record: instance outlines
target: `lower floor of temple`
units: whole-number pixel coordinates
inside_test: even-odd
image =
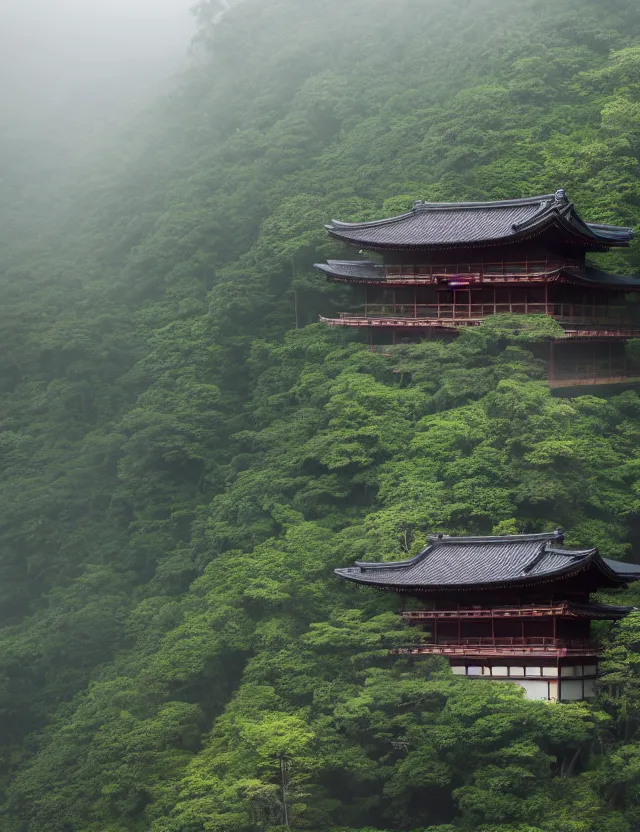
[[[580,662],[576,659],[568,660],[562,664],[540,661],[533,662],[527,661],[493,663],[489,661],[476,660],[472,662],[462,662],[454,660],[452,664],[452,672],[456,675],[513,682],[525,690],[526,697],[530,699],[550,701],[576,701],[596,696],[597,658],[587,658],[588,663]]]
[[[630,383],[640,383],[640,351],[630,347],[627,339],[606,335],[590,337],[569,336],[565,338],[543,343],[532,343],[526,346],[542,364],[546,370],[549,386],[554,389],[596,386]],[[367,334],[372,351],[385,351],[386,347],[418,343],[426,339],[443,337],[432,332],[428,333],[413,332],[408,334],[401,330],[372,330]],[[447,333],[444,337],[455,338],[455,333]]]

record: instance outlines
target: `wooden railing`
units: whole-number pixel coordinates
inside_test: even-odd
[[[398,614],[407,621],[416,622],[440,620],[511,618],[551,617],[567,616],[571,618],[575,616],[568,604],[551,606],[527,606],[508,608],[478,609],[402,611]]]
[[[578,262],[563,260],[529,260],[513,262],[499,261],[480,263],[439,264],[416,266],[386,266],[385,275],[388,280],[410,280],[443,277],[447,278],[471,276],[483,278],[504,277],[525,277],[548,274],[566,269],[582,270],[582,266]]]
[[[401,655],[426,655],[424,654],[483,656],[493,655],[528,656],[544,655],[557,657],[573,655],[597,656],[598,650],[594,644],[587,641],[554,639],[550,638],[477,638],[475,639],[461,639],[444,642],[432,643],[396,648],[391,652]]]
[[[583,640],[571,640],[536,636],[531,637],[471,638],[441,637],[438,642],[428,643],[420,646],[455,646],[466,647],[470,646],[507,647],[544,647],[557,648],[586,649],[593,646],[590,642]]]
[[[636,327],[640,329],[640,319],[631,316],[626,307],[617,307],[560,303],[514,303],[458,304],[423,304],[407,303],[385,304],[371,304],[340,314],[341,319],[370,318],[398,318],[425,319],[448,321],[471,321],[502,313],[525,314],[547,314],[562,323],[603,327]]]

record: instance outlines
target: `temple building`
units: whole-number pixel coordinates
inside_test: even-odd
[[[336,574],[347,581],[408,596],[419,601],[423,608],[400,613],[407,622],[425,629],[424,643],[393,652],[416,656],[432,654],[447,656],[454,674],[513,682],[524,688],[528,698],[552,701],[570,701],[593,697],[598,673],[598,648],[590,638],[590,625],[593,620],[619,620],[634,608],[591,603],[590,594],[599,590],[621,588],[640,578],[640,566],[602,558],[596,548],[577,550],[565,548],[561,529],[552,533],[493,537],[456,537],[439,534],[430,537],[427,547],[411,560],[387,563],[357,563],[354,568],[336,569]]]
[[[630,374],[625,348],[626,339],[640,337],[640,306],[631,295],[640,291],[640,279],[608,273],[587,263],[587,255],[629,245],[635,234],[631,228],[588,223],[581,218],[563,189],[554,194],[495,202],[438,204],[417,201],[407,214],[373,222],[349,223],[334,220],[326,227],[330,235],[343,244],[374,253],[377,259],[333,260],[314,266],[331,280],[357,287],[361,296],[360,303],[336,318],[321,318],[328,326],[353,327],[367,331],[371,343],[395,343],[433,335],[454,335],[460,328],[479,325],[485,317],[499,313],[544,314],[553,317],[564,328],[564,336],[551,344],[548,355],[550,385],[608,383],[627,380]]]

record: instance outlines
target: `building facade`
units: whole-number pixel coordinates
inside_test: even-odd
[[[553,701],[572,701],[594,696],[598,669],[598,649],[590,637],[592,620],[619,620],[628,614],[633,608],[591,603],[590,594],[599,590],[625,587],[630,581],[640,580],[640,566],[601,558],[597,549],[575,550],[564,547],[564,534],[559,530],[552,533],[493,537],[470,537],[430,536],[428,546],[412,560],[387,563],[357,563],[355,567],[336,570],[336,574],[346,581],[419,599],[422,608],[400,613],[407,622],[424,629],[424,642],[395,652],[412,656],[441,655],[448,659],[454,674],[513,682],[524,688],[529,698]]]
[[[549,347],[549,382],[555,387],[565,382],[623,381],[630,376],[624,342],[640,335],[640,306],[632,295],[640,291],[640,279],[612,274],[587,264],[587,255],[629,245],[635,233],[630,228],[587,223],[582,219],[562,189],[554,194],[496,202],[443,204],[416,202],[409,213],[375,222],[347,223],[334,220],[326,227],[330,235],[342,244],[375,253],[377,260],[333,260],[314,266],[331,281],[349,284],[359,290],[360,302],[337,318],[321,318],[328,326],[351,327],[367,331],[371,343],[393,343],[436,335],[453,336],[460,328],[479,325],[485,317],[499,313],[550,315],[562,325],[565,335]]]

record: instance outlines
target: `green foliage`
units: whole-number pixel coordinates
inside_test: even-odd
[[[540,316],[496,316],[450,343],[435,341],[395,347],[390,358],[369,351],[357,336],[327,330],[315,321],[350,304],[349,290],[326,283],[310,266],[324,256],[342,256],[322,228],[330,217],[372,219],[403,211],[413,201],[511,197],[566,188],[587,218],[638,225],[640,14],[631,0],[466,0],[462,3],[370,0],[244,0],[211,29],[219,3],[198,3],[200,58],[184,76],[176,93],[139,121],[135,135],[81,186],[63,193],[60,171],[37,189],[8,173],[0,256],[3,295],[0,460],[0,756],[0,827],[8,832],[271,832],[281,829],[452,832],[625,832],[638,829],[640,700],[637,614],[600,634],[609,646],[599,702],[557,706],[527,701],[510,685],[455,679],[439,659],[411,663],[389,657],[389,649],[420,639],[395,614],[397,599],[340,585],[332,570],[360,559],[392,560],[419,552],[429,531],[510,534],[567,527],[571,545],[598,545],[605,556],[628,557],[638,540],[640,508],[640,399],[636,393],[556,399],[547,388],[536,346],[559,333],[555,322]],[[636,245],[600,259],[623,272],[640,266]],[[640,606],[636,590],[616,599]]]

